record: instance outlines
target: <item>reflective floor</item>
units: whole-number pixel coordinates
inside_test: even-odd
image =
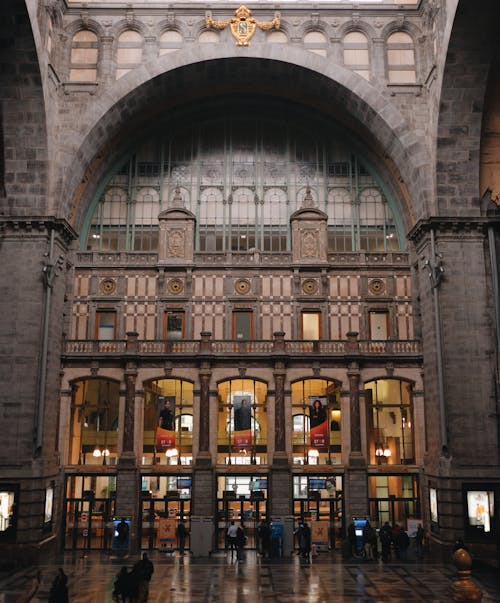
[[[367,602],[403,602],[449,603],[453,600],[450,589],[455,573],[455,566],[424,562],[392,563],[343,561],[339,553],[322,555],[309,566],[296,556],[283,560],[264,561],[248,550],[244,562],[237,562],[223,554],[208,559],[184,557],[153,552],[150,556],[156,567],[150,585],[148,602],[161,603],[241,603],[274,602],[278,603]],[[124,560],[113,558],[101,553],[90,553],[84,557],[78,554],[69,554],[49,562],[4,576],[0,580],[0,603],[13,603],[30,588],[38,570],[42,572],[40,587],[32,601],[47,601],[51,583],[59,567],[63,567],[68,576],[70,603],[110,603],[114,577],[122,565],[132,566],[138,557],[130,557]],[[495,573],[479,570],[473,573],[474,581],[483,591],[483,603],[500,602],[500,586]]]

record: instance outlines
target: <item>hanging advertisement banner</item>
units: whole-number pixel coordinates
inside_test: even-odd
[[[310,436],[310,445],[319,448],[324,448],[328,447],[328,433],[327,410],[327,401],[326,397],[310,396],[309,401]]]
[[[157,451],[163,451],[169,448],[174,448],[176,444],[176,436],[174,420],[175,414],[175,396],[158,396],[158,423],[156,433],[156,447]]]
[[[251,414],[251,397],[243,395],[234,395],[233,398],[234,413],[233,426],[233,445],[238,448],[243,448],[250,447],[252,443]]]
[[[162,517],[158,519],[157,544],[159,549],[173,548],[176,542],[176,528],[177,520],[170,518]]]

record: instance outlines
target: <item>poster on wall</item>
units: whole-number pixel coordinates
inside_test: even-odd
[[[327,402],[326,397],[310,396],[309,401],[310,436],[310,445],[319,448],[324,448],[328,447],[328,433],[327,410]]]
[[[436,489],[431,487],[429,490],[430,515],[431,522],[438,524],[438,512],[437,497],[437,493]]]
[[[467,491],[467,505],[469,525],[479,529],[487,533],[491,531],[491,518],[494,513],[494,493],[491,491]]]
[[[52,522],[53,510],[54,487],[52,484],[46,488],[45,500],[44,519],[44,524],[49,524]]]
[[[245,448],[252,445],[251,414],[252,398],[247,395],[234,395],[233,398],[234,413],[233,422],[233,445],[238,448]]]
[[[163,451],[175,447],[175,426],[174,422],[175,414],[175,396],[158,396],[158,421],[156,433],[156,447],[157,451]]]

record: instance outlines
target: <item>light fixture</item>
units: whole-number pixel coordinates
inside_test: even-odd
[[[384,449],[383,447],[380,443],[376,445],[375,453],[376,457],[380,458],[384,456]]]
[[[167,458],[171,458],[177,456],[178,454],[178,450],[175,448],[168,448],[165,452],[165,454]]]
[[[391,455],[392,454],[390,448],[386,445],[383,451],[383,455],[385,458],[389,458]]]
[[[310,449],[309,452],[309,456],[314,458],[318,458],[319,456],[319,451],[316,449]]]
[[[101,451],[99,447],[97,445],[93,451],[93,456],[96,457],[96,458],[101,456]]]
[[[109,456],[110,454],[110,453],[109,449],[105,448],[104,448],[101,453],[102,456]]]

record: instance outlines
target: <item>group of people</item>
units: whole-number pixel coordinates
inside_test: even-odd
[[[243,553],[246,542],[246,536],[245,531],[242,524],[236,525],[234,521],[231,521],[227,531],[227,548],[232,559],[235,553],[236,555],[236,561],[243,561],[244,557]]]
[[[366,521],[362,534],[362,548],[359,547],[359,541],[356,534],[355,526],[353,522],[348,526],[348,542],[350,550],[350,555],[356,557],[363,556],[366,561],[371,561],[378,558],[378,540],[380,540],[381,557],[384,562],[389,562],[393,554],[399,561],[406,561],[408,557],[408,551],[410,544],[410,539],[407,532],[402,527],[397,524],[391,525],[387,520],[381,528],[377,537],[377,532],[370,522]],[[425,531],[420,523],[415,534],[415,543],[417,559],[422,559],[423,555],[423,547]]]
[[[297,538],[298,545],[298,549],[297,553],[306,563],[310,563],[311,549],[311,529],[307,522],[300,520],[297,529],[295,530],[295,534]]]
[[[119,603],[142,603],[147,601],[149,592],[149,583],[154,571],[154,566],[147,553],[143,553],[142,558],[129,570],[125,565],[121,568],[115,579],[113,593],[113,600]]]

